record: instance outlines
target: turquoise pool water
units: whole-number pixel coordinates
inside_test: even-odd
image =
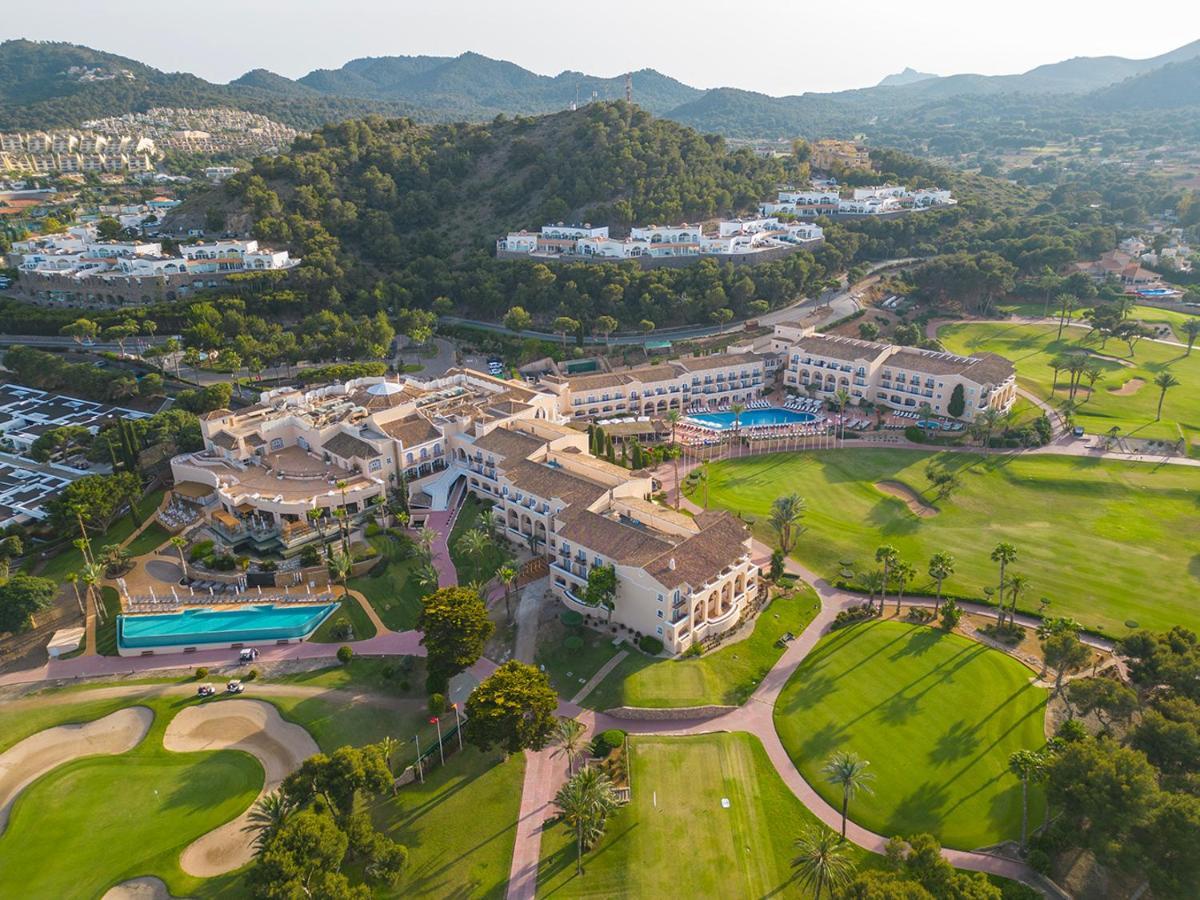
[[[813,422],[817,417],[810,413],[772,407],[767,409],[746,410],[741,413],[740,423],[743,428],[754,426],[771,425],[793,425]],[[730,412],[718,412],[714,413],[693,413],[688,417],[717,430],[728,430],[734,427],[734,414]]]
[[[117,626],[119,646],[132,649],[172,646],[241,643],[303,638],[312,633],[339,605],[335,604],[278,606],[268,604],[223,610],[197,608],[175,613],[140,615],[119,615]]]

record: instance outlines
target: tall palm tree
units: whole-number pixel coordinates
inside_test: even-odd
[[[557,793],[553,802],[562,815],[564,821],[575,831],[577,848],[577,875],[583,875],[582,854],[603,837],[609,814],[617,807],[617,800],[610,779],[598,768],[584,765]]]
[[[882,583],[880,589],[880,610],[882,614],[892,567],[899,561],[899,553],[893,545],[884,545],[877,548],[875,555],[876,562],[882,564]]]
[[[955,561],[953,556],[948,553],[939,551],[933,554],[929,561],[928,574],[936,582],[936,593],[934,614],[937,615],[941,603],[943,582],[948,578],[952,577],[955,571]]]
[[[396,754],[402,745],[403,742],[391,735],[386,735],[378,742],[378,746],[390,773],[393,772],[393,762]]]
[[[346,489],[348,485],[347,481],[343,479],[339,479],[335,485],[341,493],[341,505],[339,511],[341,514],[339,518],[342,531],[343,552],[349,553],[349,519],[347,509]]]
[[[746,408],[744,404],[739,402],[734,402],[730,408],[734,418],[734,432],[740,432],[740,417]]]
[[[797,854],[792,861],[792,867],[796,869],[801,882],[813,891],[815,900],[820,900],[824,889],[827,885],[831,892],[839,890],[847,885],[853,877],[855,865],[845,844],[835,833],[819,826],[808,826],[793,843]]]
[[[86,586],[88,597],[93,607],[98,622],[104,622],[105,614],[101,600],[100,586],[104,578],[104,566],[98,562],[92,561],[85,563],[82,569],[81,577]]]
[[[353,559],[349,554],[339,551],[329,554],[328,563],[329,574],[342,585],[344,598],[348,593],[348,579],[353,567]]]
[[[1070,294],[1064,293],[1057,296],[1060,312],[1058,332],[1056,337],[1056,341],[1061,341],[1063,331],[1072,311],[1078,306],[1076,298]]]
[[[1021,851],[1023,855],[1026,850],[1028,841],[1028,789],[1030,781],[1038,778],[1045,761],[1040,753],[1026,749],[1014,751],[1010,756],[1008,762],[1010,771],[1021,780],[1022,797]]]
[[[180,535],[170,537],[169,542],[177,551],[179,557],[181,578],[187,575],[186,561],[184,551],[187,545],[187,540]]]
[[[438,570],[429,562],[424,562],[417,566],[413,573],[414,579],[417,583],[424,591],[429,592],[438,590],[440,580]]]
[[[844,414],[846,406],[850,403],[850,393],[844,388],[839,388],[834,395],[834,400],[837,405],[839,416],[839,438],[844,439]]]
[[[999,619],[998,623],[1001,627],[1004,623],[1004,599],[1006,583],[1005,572],[1007,566],[1017,559],[1017,549],[1009,542],[1000,542],[992,551],[990,557],[992,561],[997,563],[999,568],[999,582],[997,591],[999,606]]]
[[[556,757],[561,755],[566,757],[568,768],[568,776],[573,774],[573,762],[580,752],[584,743],[585,727],[578,719],[562,717],[557,722],[553,738],[557,748],[552,755]]]
[[[462,535],[455,546],[457,550],[471,560],[477,573],[484,557],[488,552],[491,546],[491,541],[488,535],[482,530],[478,528],[473,528]]]
[[[490,540],[495,538],[498,528],[498,520],[494,509],[489,508],[482,511],[478,517],[478,529],[482,531]]]
[[[892,578],[897,590],[896,597],[896,612],[898,616],[900,612],[903,594],[907,585],[916,574],[915,568],[910,564],[903,560],[897,560],[893,565]]]
[[[679,455],[676,445],[676,430],[681,417],[679,410],[671,409],[664,415],[664,420],[670,427],[670,441],[674,450],[673,455],[674,480],[675,488],[675,510],[679,510],[682,487],[679,481],[679,470],[678,465]]]
[[[874,778],[874,774],[868,771],[869,762],[850,752],[840,751],[832,756],[821,769],[827,782],[842,787],[841,820],[841,837],[845,838],[848,807],[849,802],[855,794],[861,792],[868,795],[872,793],[870,785]]]
[[[1025,576],[1019,574],[1015,574],[1010,577],[1009,582],[1010,605],[1009,610],[1009,621],[1011,625],[1015,625],[1015,616],[1019,599],[1029,587],[1029,579]]]
[[[306,511],[305,515],[310,525],[315,526],[318,532],[322,545],[324,544],[324,533],[325,523],[324,510],[320,508],[313,508]]]
[[[512,561],[508,561],[497,570],[496,576],[504,587],[504,597],[506,612],[506,621],[512,622],[511,605],[511,598],[512,592],[518,573]]]
[[[1186,349],[1185,356],[1189,356],[1198,337],[1200,337],[1200,318],[1196,317],[1191,317],[1183,324],[1182,329],[1186,337]]]
[[[1158,402],[1156,414],[1156,421],[1160,420],[1166,392],[1171,388],[1177,386],[1181,383],[1169,372],[1164,371],[1157,375],[1154,380],[1154,384],[1160,389],[1160,396]]]
[[[422,552],[427,558],[431,558],[431,551],[433,543],[438,539],[438,533],[427,526],[423,526],[418,532],[418,543]]]
[[[785,555],[790,552],[800,531],[800,523],[806,512],[806,502],[797,492],[779,497],[773,502],[768,521],[779,537],[779,548]]]
[[[920,418],[920,426],[927,439],[929,429],[932,424],[932,420],[934,413],[933,406],[926,401],[921,403],[918,409],[918,414]]]
[[[86,616],[86,611],[82,597],[79,589],[80,577],[79,573],[71,572],[66,577],[67,582],[71,584],[81,612]]]
[[[253,845],[257,854],[261,854],[270,841],[295,810],[295,805],[287,796],[277,789],[265,795],[256,802],[247,817],[247,822],[242,831],[255,833]]]

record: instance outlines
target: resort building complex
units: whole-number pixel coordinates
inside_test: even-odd
[[[949,190],[937,188],[911,189],[896,185],[887,185],[853,188],[848,196],[844,196],[835,183],[802,190],[780,190],[775,201],[764,202],[759,209],[764,216],[785,215],[814,218],[822,216],[890,216],[920,210],[951,206],[957,203]]]

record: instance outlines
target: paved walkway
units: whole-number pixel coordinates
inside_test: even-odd
[[[621,650],[607,661],[581,688],[571,700],[572,704],[579,705],[595,688],[614,669],[629,655],[628,651]]]

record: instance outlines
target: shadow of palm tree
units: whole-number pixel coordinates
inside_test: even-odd
[[[965,756],[976,748],[979,743],[979,739],[975,733],[976,729],[967,725],[964,719],[958,719],[938,739],[936,743],[929,753],[929,760],[938,765],[951,763]]]

